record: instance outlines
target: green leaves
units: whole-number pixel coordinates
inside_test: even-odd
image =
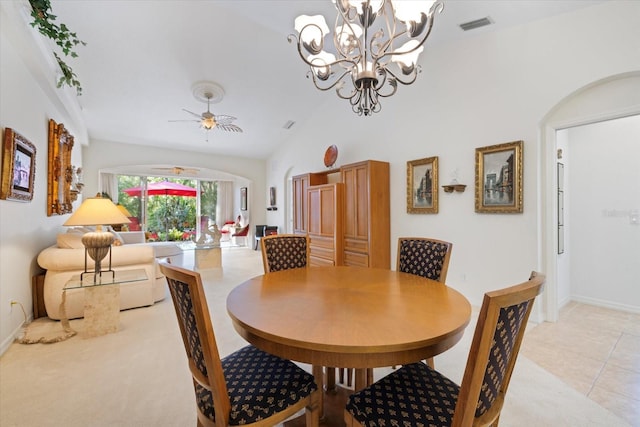
[[[32,8],[31,15],[33,19],[31,26],[37,29],[44,36],[52,40],[60,48],[64,55],[74,58],[78,56],[74,49],[79,45],[86,45],[86,43],[78,38],[76,32],[71,32],[67,26],[63,23],[59,25],[54,22],[57,16],[50,13],[51,11],[51,5],[49,0],[29,0]],[[75,87],[78,96],[82,95],[82,88],[77,76],[73,71],[72,68],[65,63],[55,51],[54,55],[63,73],[56,86],[60,88],[64,83],[70,87]]]

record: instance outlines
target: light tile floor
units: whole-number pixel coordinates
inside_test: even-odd
[[[523,342],[521,353],[597,403],[629,422],[633,427],[640,427],[640,314],[614,310],[575,302],[571,302],[561,309],[559,319],[556,323],[544,322],[527,331]]]

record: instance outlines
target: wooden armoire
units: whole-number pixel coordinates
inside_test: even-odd
[[[382,268],[390,268],[390,231],[389,162],[369,160],[341,166],[337,171],[304,174],[293,177],[294,210],[294,233],[310,235],[311,265],[349,265]]]

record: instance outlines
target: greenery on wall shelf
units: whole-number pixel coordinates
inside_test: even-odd
[[[64,23],[58,24],[54,22],[57,17],[51,13],[51,5],[50,0],[29,0],[32,10],[31,15],[33,19],[31,26],[38,29],[41,34],[55,42],[60,48],[65,56],[70,56],[74,58],[78,56],[74,49],[78,44],[85,45],[87,44],[78,38],[76,32],[71,32]],[[62,75],[56,84],[59,89],[64,83],[72,88],[75,87],[77,95],[82,95],[82,88],[77,76],[73,71],[56,52],[53,52],[62,72]]]

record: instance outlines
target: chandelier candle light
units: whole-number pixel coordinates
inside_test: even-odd
[[[443,12],[442,2],[419,0],[332,0],[338,12],[334,30],[332,52],[325,50],[324,37],[329,34],[329,28],[323,15],[301,15],[295,19],[295,28],[298,34],[288,36],[289,42],[297,41],[298,52],[303,60],[311,68],[306,77],[311,77],[316,88],[325,91],[334,88],[340,98],[349,100],[353,111],[358,114],[368,116],[381,110],[380,98],[392,96],[397,91],[398,83],[405,85],[413,84],[420,70],[417,61],[434,23],[434,14]]]
[[[77,211],[62,225],[67,226],[96,226],[96,231],[85,233],[82,238],[82,242],[85,247],[85,270],[81,276],[81,281],[83,276],[87,271],[87,255],[94,260],[94,284],[97,280],[97,277],[103,272],[102,267],[102,261],[110,251],[114,238],[114,234],[108,231],[102,231],[102,225],[127,224],[131,222],[118,208],[109,198],[102,198],[99,193],[96,197],[85,199]],[[107,271],[113,273],[111,269],[111,263],[109,258],[109,267]]]

